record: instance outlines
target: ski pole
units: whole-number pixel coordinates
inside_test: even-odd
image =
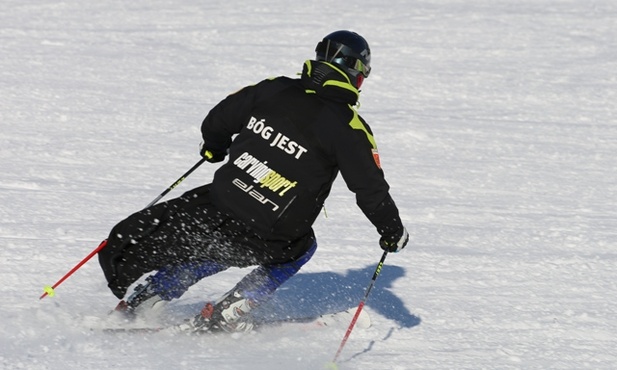
[[[187,177],[195,170],[207,160],[209,158],[203,157],[175,182],[171,185],[155,198],[152,202],[148,204],[145,208],[148,208],[153,205],[157,202],[163,197],[180,184]]]
[[[105,240],[100,243],[100,245],[95,249],[81,261],[59,280],[52,286],[44,286],[44,292],[39,299],[42,299],[47,296],[53,296],[55,293],[54,289],[58,286],[69,277],[84,264],[106,246],[108,240]],[[153,205],[181,183],[187,177],[209,158],[203,157],[185,173],[177,180],[160,194],[151,202],[144,208],[148,208]]]
[[[66,274],[52,286],[44,286],[44,292],[39,299],[43,299],[44,297],[48,295],[52,297],[55,295],[54,289],[70,276],[84,264],[107,245],[107,240],[103,240],[98,247],[94,250]]]
[[[336,368],[336,362],[346,343],[354,327],[357,320],[374,285],[376,280],[380,273],[388,253],[388,251],[384,251],[382,256],[372,277],[371,281],[367,289],[363,298],[357,307],[356,312],[351,322],[341,343],[332,361],[333,368]]]

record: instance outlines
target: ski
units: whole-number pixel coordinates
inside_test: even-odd
[[[337,312],[321,315],[317,317],[292,318],[276,319],[265,319],[255,322],[255,326],[254,331],[258,332],[266,328],[287,325],[293,325],[303,330],[308,330],[339,325],[341,326],[349,324],[353,317],[355,312],[348,310],[343,310]],[[99,329],[103,332],[113,334],[113,333],[142,334],[155,333],[184,334],[205,334],[210,335],[215,334],[225,334],[225,332],[217,332],[199,331],[193,332],[184,330],[182,325],[173,325],[171,326],[147,327],[121,327],[105,328]],[[356,323],[356,327],[363,328],[367,328],[371,326],[371,320],[369,315],[366,311],[362,311]]]

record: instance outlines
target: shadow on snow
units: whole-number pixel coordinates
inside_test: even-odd
[[[369,285],[376,266],[374,265],[358,269],[349,270],[343,274],[330,272],[308,273],[300,273],[292,278],[277,290],[272,300],[261,306],[255,314],[262,317],[281,318],[286,317],[293,318],[312,317],[347,309],[355,310],[363,297]],[[409,328],[420,325],[421,319],[410,312],[403,302],[391,289],[393,282],[398,279],[405,276],[405,270],[398,266],[384,265],[365,304],[365,308],[369,307],[375,312],[397,323],[398,327]]]

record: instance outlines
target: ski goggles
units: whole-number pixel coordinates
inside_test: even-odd
[[[361,60],[348,56],[343,57],[333,58],[330,62],[334,63],[347,66],[351,70],[358,72],[356,73],[362,74],[365,78],[369,76],[371,70],[370,65],[366,64]]]

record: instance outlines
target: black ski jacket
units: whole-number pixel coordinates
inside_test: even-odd
[[[403,228],[398,210],[389,193],[389,186],[380,167],[376,144],[370,128],[354,108],[358,98],[358,90],[352,86],[346,74],[330,63],[306,61],[300,79],[276,77],[245,88],[227,97],[212,109],[203,122],[201,129],[205,148],[217,153],[229,152],[229,160],[216,171],[211,188],[211,200],[217,208],[231,217],[245,223],[266,241],[290,243],[312,232],[311,227],[319,213],[337,175],[341,173],[348,187],[356,196],[358,206],[382,235],[394,232]]]

